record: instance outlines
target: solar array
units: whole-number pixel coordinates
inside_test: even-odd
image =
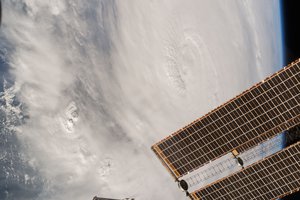
[[[262,142],[271,137],[278,135],[283,131],[295,126],[300,123],[300,69],[299,60],[293,63],[261,82],[255,85],[241,94],[185,127],[152,146],[153,150],[171,174],[176,180],[190,172],[195,170],[212,160],[216,159],[231,151],[236,150],[240,152],[244,151]]]
[[[204,183],[209,184],[215,181],[213,177],[218,177],[222,178],[226,176],[226,174],[222,174],[231,171],[235,171],[235,167],[237,166],[237,161],[230,156],[231,157],[227,156],[225,160],[223,157],[222,161],[211,165],[204,170],[203,169],[200,171],[196,173],[192,174],[187,177],[184,177],[184,179],[188,184],[189,188],[192,187],[198,186],[199,189],[202,185],[202,188]],[[253,148],[242,155],[240,155],[240,157],[243,161],[244,162],[250,164],[251,164],[253,160],[254,162],[258,161],[260,157],[264,154],[269,153],[266,155],[270,155],[278,151],[284,142],[282,136],[281,137],[277,137],[273,138],[267,142],[263,145],[259,145],[254,148]]]
[[[254,199],[273,199],[280,198],[296,191],[300,189],[300,142],[297,143],[273,155],[250,166],[245,169],[223,179],[207,186],[191,194],[192,198],[196,200],[204,199],[208,200],[229,199],[233,200]]]

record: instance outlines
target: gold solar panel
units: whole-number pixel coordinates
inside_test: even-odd
[[[206,115],[183,128],[152,146],[153,150],[174,178],[177,179],[190,172],[202,166],[212,160],[214,160],[234,150],[238,152],[242,152],[262,142],[271,137],[278,135],[283,131],[295,126],[300,123],[300,100],[299,96],[300,90],[300,70],[299,59],[291,64],[247,90],[241,94],[210,112]]]

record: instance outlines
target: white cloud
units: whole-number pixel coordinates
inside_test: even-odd
[[[270,72],[273,64],[281,62],[277,52],[272,54],[272,46],[280,28],[272,24],[275,19],[271,18],[278,10],[278,6],[274,0],[274,9],[258,20],[255,16],[264,2],[247,11],[249,16],[244,16],[245,7],[238,2],[228,2],[227,7],[221,0],[210,3],[206,1],[189,1],[185,3],[178,1],[125,1],[42,1],[26,0],[22,1],[4,1],[3,33],[15,48],[10,58],[11,66],[20,100],[27,105],[30,118],[21,128],[19,135],[20,140],[27,145],[25,150],[33,166],[38,168],[47,182],[41,198],[48,199],[88,199],[96,195],[119,197],[134,196],[138,199],[186,199],[150,150],[150,145],[199,116],[261,78],[257,76],[258,69],[253,67],[257,52],[261,52],[259,66],[260,77]],[[72,102],[77,108],[76,112],[79,116],[76,120],[69,116],[68,107]],[[254,36],[258,46],[252,46]],[[273,40],[265,39],[273,33]],[[266,24],[258,29],[257,24]],[[243,24],[250,19],[249,26]]]

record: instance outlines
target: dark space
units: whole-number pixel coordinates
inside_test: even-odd
[[[290,0],[281,0],[282,10],[282,18],[283,36],[284,58],[285,65],[295,60],[300,57],[300,15],[300,1]]]
[[[299,58],[300,58],[300,16],[299,18],[300,10],[300,1],[290,0],[281,0],[282,10],[282,15],[283,41],[284,65],[286,65]],[[282,198],[282,200],[299,200],[300,198],[300,192],[298,192],[291,195]]]

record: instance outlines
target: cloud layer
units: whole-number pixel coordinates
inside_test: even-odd
[[[140,199],[185,199],[184,195],[177,189],[176,185],[150,150],[150,146],[155,142],[198,117],[280,67],[282,62],[280,41],[279,6],[277,1],[261,1],[253,5],[250,1],[186,1],[104,1],[54,0],[50,1],[24,0],[22,1],[3,1],[4,11],[1,38],[13,47],[8,55],[11,74],[14,78],[14,91],[26,108],[29,118],[16,132],[30,166],[38,171],[38,175],[44,182],[39,199],[90,199],[95,195],[118,198],[133,197]],[[267,2],[269,10],[265,11]]]

